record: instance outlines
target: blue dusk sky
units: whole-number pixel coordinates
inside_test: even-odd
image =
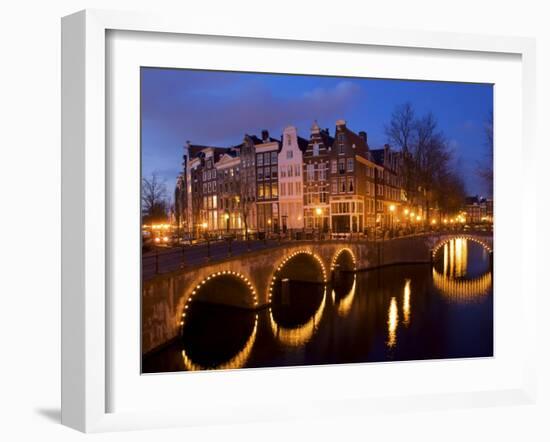
[[[351,131],[367,131],[370,148],[380,148],[388,141],[384,131],[396,106],[410,101],[419,117],[432,111],[454,154],[454,165],[463,176],[469,194],[487,195],[487,190],[476,172],[480,164],[489,160],[485,143],[484,127],[493,108],[493,86],[488,84],[477,84],[337,77],[209,71],[155,68],[141,68],[142,172],[145,178],[155,172],[165,179],[171,198],[177,175],[181,170],[183,147],[188,139],[193,144],[227,146],[240,144],[245,133],[261,136],[262,129],[268,129],[272,138],[279,138],[284,127],[291,125],[296,126],[301,137],[308,138],[313,120],[317,120],[320,127],[327,128],[334,134],[336,120],[345,119]]]

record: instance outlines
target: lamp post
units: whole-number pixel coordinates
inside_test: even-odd
[[[317,216],[318,222],[317,220],[318,232],[318,237],[320,241],[320,237],[321,227],[320,225],[321,221],[322,209],[319,207],[317,207],[315,211]]]
[[[390,227],[391,237],[395,236],[394,235],[394,218],[393,218],[396,207],[393,203],[389,206],[390,216]]]

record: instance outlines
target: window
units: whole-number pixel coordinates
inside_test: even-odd
[[[271,197],[273,198],[277,198],[278,196],[278,187],[277,183],[272,183],[271,188]]]
[[[337,172],[337,162],[336,160],[332,160],[331,163],[331,172],[332,174],[336,174]]]
[[[264,163],[265,165],[269,165],[270,163],[270,154],[271,153],[268,152],[264,153]]]
[[[216,181],[213,181],[212,186],[213,193],[214,192],[216,192],[216,183],[217,185]]]
[[[318,176],[320,181],[324,181],[326,180],[325,165],[326,164],[322,163],[318,165]]]
[[[316,142],[313,146],[313,156],[318,156],[319,154],[319,144],[317,143]]]
[[[353,177],[348,177],[348,192],[353,193],[354,191],[354,181]]]
[[[278,171],[278,170],[277,166],[272,166],[271,169],[271,178],[273,179],[277,179]]]
[[[286,137],[287,146],[288,145],[292,144],[291,143],[291,135],[288,134]],[[288,157],[287,155],[287,158],[292,158],[292,156]]]
[[[352,158],[348,158],[347,161],[347,171],[349,172],[353,172],[354,170],[354,159]]]
[[[271,154],[271,164],[272,164],[276,165],[278,160],[278,156],[277,151],[272,151]]]
[[[263,154],[257,154],[257,165],[259,166],[263,166]]]
[[[270,167],[264,167],[264,177],[267,181],[270,177]]]
[[[212,178],[215,179],[216,177],[216,169],[213,169],[212,174]]]
[[[314,181],[314,164],[307,164],[307,180],[311,182]]]
[[[286,167],[282,166],[280,170],[279,174],[280,172],[280,177],[282,178],[286,177]]]
[[[338,193],[338,188],[337,179],[332,179],[331,182],[331,193],[335,194]]]
[[[286,154],[286,158],[288,159],[292,159],[293,157],[293,151],[291,150],[287,150]],[[289,142],[288,144],[290,144]]]
[[[263,170],[264,169],[260,168],[259,167],[257,177],[259,181],[263,180]]]
[[[301,164],[298,164],[294,165],[294,175],[298,177],[301,176]]]
[[[341,174],[345,174],[345,159],[342,158],[338,160],[338,165],[339,173]]]
[[[264,188],[263,184],[259,184],[258,187],[258,199],[263,199],[264,195]]]
[[[293,170],[292,165],[289,165],[288,168],[288,177],[292,177],[293,175]]]
[[[345,178],[339,178],[339,185],[340,193],[345,193],[346,191],[346,182]]]
[[[271,187],[269,183],[266,183],[264,186],[264,195],[265,199],[270,199],[271,197]]]
[[[281,196],[285,196],[286,194],[286,183],[282,182],[284,183],[279,183],[280,185],[280,194]]]

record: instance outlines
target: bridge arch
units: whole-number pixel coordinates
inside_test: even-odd
[[[258,298],[256,290],[250,280],[243,274],[239,272],[230,270],[219,271],[214,272],[204,278],[197,284],[193,288],[189,293],[187,297],[184,297],[185,301],[180,312],[180,328],[182,332],[185,324],[188,309],[189,309],[194,299],[200,295],[200,291],[211,282],[220,281],[227,278],[232,279],[240,283],[246,291],[249,297],[249,302],[246,303],[257,308],[258,304]]]
[[[268,292],[267,297],[268,303],[271,303],[272,299],[273,290],[277,279],[281,278],[281,272],[284,268],[287,263],[294,258],[300,255],[308,255],[317,261],[320,266],[322,273],[322,282],[325,283],[327,282],[327,274],[325,266],[320,256],[313,252],[309,250],[305,249],[299,249],[286,256],[276,264],[275,269],[271,277],[270,282],[268,288]]]
[[[352,268],[355,272],[357,265],[357,260],[355,255],[351,248],[347,247],[342,247],[337,250],[333,257],[331,264],[331,271],[333,271],[338,263],[339,259],[347,257],[351,260],[352,266]]]
[[[441,238],[437,241],[432,249],[433,256],[435,256],[440,249],[446,244],[453,240],[460,239],[468,240],[476,243],[482,246],[487,252],[492,253],[493,249],[492,248],[492,244],[488,241],[476,236],[472,235],[462,234],[456,235],[451,235]]]

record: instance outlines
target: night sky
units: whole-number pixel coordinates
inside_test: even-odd
[[[245,73],[152,68],[141,68],[142,124],[142,176],[148,176],[154,171],[166,180],[169,193],[171,198],[177,175],[181,169],[182,148],[187,140],[195,144],[226,146],[240,144],[245,133],[260,135],[262,129],[267,129],[272,137],[279,138],[284,127],[290,125],[297,126],[300,137],[309,138],[309,130],[314,119],[334,136],[335,120],[344,119],[351,131],[367,131],[370,148],[380,148],[387,140],[384,130],[395,107],[405,102],[411,102],[418,116],[430,111],[434,114],[454,153],[456,167],[463,176],[469,194],[487,195],[487,190],[476,172],[480,164],[489,161],[485,142],[484,127],[493,108],[493,87],[488,84],[477,84],[294,75]]]

